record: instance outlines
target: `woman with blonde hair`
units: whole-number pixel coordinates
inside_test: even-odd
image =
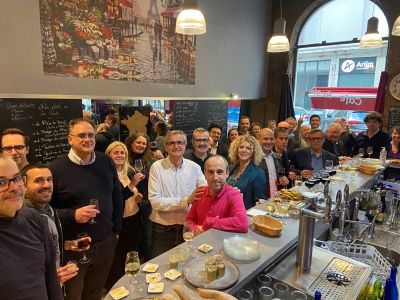
[[[227,183],[239,189],[243,195],[244,203],[246,210],[254,206],[259,199],[264,199],[266,190],[266,180],[265,173],[255,165],[260,163],[263,156],[262,149],[255,137],[248,135],[242,135],[233,141],[230,147],[229,157],[231,162],[233,165],[230,169],[230,175],[227,180]]]
[[[111,288],[119,278],[123,276],[125,272],[124,269],[126,254],[131,251],[138,251],[141,238],[142,227],[138,204],[142,201],[142,196],[138,191],[136,187],[140,181],[146,176],[139,172],[135,173],[128,160],[128,150],[123,142],[115,141],[108,146],[105,152],[105,154],[111,157],[116,167],[121,186],[121,190],[124,201],[124,209],[122,230],[119,235],[118,243],[114,255],[114,260],[107,279],[106,286],[107,290]]]

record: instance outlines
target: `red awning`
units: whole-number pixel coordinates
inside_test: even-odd
[[[351,87],[314,87],[312,91],[308,96],[310,97],[311,101],[311,107],[315,109],[324,109],[347,110],[351,110],[372,111],[374,110],[378,88],[372,87],[373,88]]]
[[[120,6],[124,6],[127,7],[132,8],[132,4],[131,0],[119,0],[119,2]]]
[[[161,11],[161,16],[166,17],[172,18],[176,18],[179,13],[181,10],[181,8],[179,7],[167,7],[162,13]]]

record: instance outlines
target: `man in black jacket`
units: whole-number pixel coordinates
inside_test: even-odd
[[[340,140],[341,130],[341,125],[337,123],[331,123],[328,127],[326,133],[326,137],[325,141],[323,145],[323,149],[324,149],[331,153],[335,155],[340,159],[347,157],[348,154],[345,147],[344,143]]]
[[[214,144],[211,150],[210,151],[211,154],[217,154],[222,156],[226,159],[228,160],[229,152],[228,146],[224,143],[221,140],[222,128],[223,127],[218,124],[214,123],[211,123],[208,128],[209,133],[214,142]]]
[[[323,131],[319,129],[312,129],[309,135],[310,147],[295,150],[293,159],[293,163],[295,167],[300,173],[303,178],[308,178],[312,176],[314,172],[318,172],[324,169],[327,160],[332,160],[334,165],[338,165],[338,158],[333,154],[323,149],[322,148],[325,138]]]

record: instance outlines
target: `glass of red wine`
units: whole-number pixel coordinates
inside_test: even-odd
[[[88,263],[92,260],[91,259],[87,257],[86,252],[89,248],[91,243],[91,240],[88,234],[84,232],[77,234],[77,248],[83,250],[83,255],[81,259],[80,258],[79,263],[84,264]]]

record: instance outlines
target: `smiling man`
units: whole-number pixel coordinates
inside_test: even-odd
[[[193,131],[192,141],[193,149],[186,150],[184,154],[184,158],[188,159],[198,164],[201,168],[202,172],[204,172],[204,163],[206,160],[210,155],[208,150],[209,148],[209,133],[206,129],[202,128],[198,128]]]
[[[149,193],[149,197],[152,207],[152,211],[150,218],[153,223],[152,237],[153,241],[151,255],[151,257],[155,257],[178,245],[183,242],[182,232],[184,223],[188,213],[190,205],[201,198],[207,183],[199,165],[182,157],[185,151],[187,140],[185,134],[179,130],[167,132],[166,138],[165,151],[169,154],[166,158],[156,161],[152,166],[150,170],[148,187]]]
[[[22,207],[25,191],[24,182],[16,164],[13,160],[7,157],[0,157],[0,255],[1,259],[0,270],[0,299],[30,299],[34,300],[59,299],[63,299],[62,293],[56,271],[55,256],[49,231],[42,219],[32,208]]]
[[[3,131],[0,138],[1,146],[1,150],[3,155],[12,157],[12,158],[17,164],[20,171],[28,164],[27,156],[29,152],[29,137],[21,130],[17,128],[8,128]]]
[[[53,177],[54,189],[51,204],[57,209],[63,228],[63,235],[66,240],[75,240],[79,233],[85,232],[92,238],[90,263],[81,264],[78,275],[65,283],[67,295],[65,299],[77,300],[82,299],[100,299],[102,290],[112,263],[114,251],[117,243],[117,236],[122,227],[123,202],[120,188],[120,184],[114,163],[110,157],[102,153],[94,151],[95,143],[95,131],[92,123],[83,119],[74,119],[69,122],[68,142],[71,147],[69,153],[57,159],[50,167]],[[69,251],[64,254],[64,261],[73,260],[79,260],[81,254]],[[89,205],[91,199],[98,199],[98,209],[93,205]],[[87,223],[93,218],[97,221],[91,225]]]
[[[244,233],[248,231],[248,222],[242,194],[225,182],[229,175],[229,166],[226,159],[219,155],[214,155],[207,160],[205,164],[205,176],[208,184],[208,188],[206,188],[202,197],[199,201],[194,202],[186,219],[194,224],[195,236],[211,228],[222,230]]]

